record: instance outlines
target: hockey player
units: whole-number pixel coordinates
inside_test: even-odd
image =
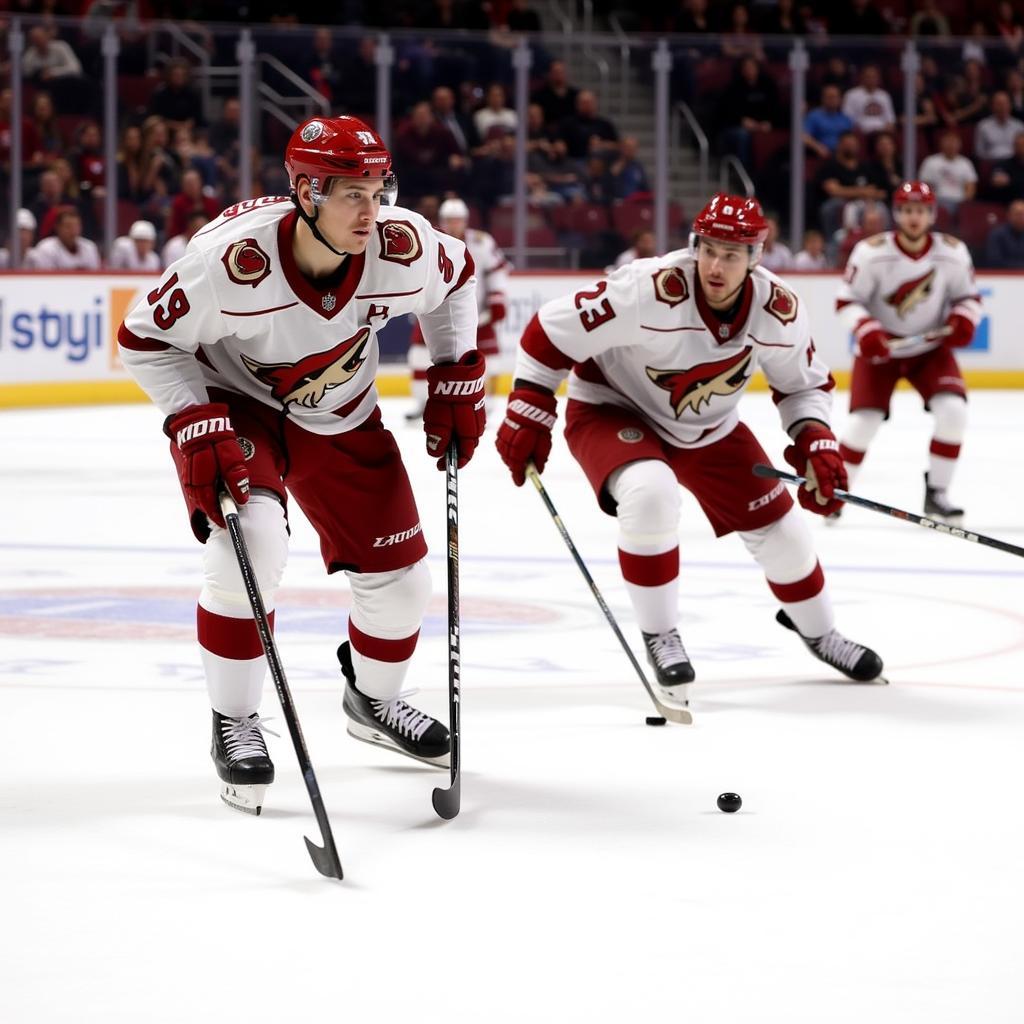
[[[347,641],[338,648],[350,734],[443,767],[449,758],[449,733],[442,724],[405,702],[402,687],[430,591],[425,545],[409,482],[395,440],[382,426],[374,379],[379,359],[375,332],[392,317],[414,311],[420,318],[431,359],[424,419],[428,451],[442,469],[449,441],[457,442],[460,466],[469,461],[484,430],[484,363],[477,349],[473,261],[461,242],[439,235],[420,215],[393,205],[397,189],[390,154],[374,130],[348,116],[307,120],[292,135],[284,157],[292,195],[256,199],[231,206],[193,237],[183,258],[165,270],[162,282],[131,310],[118,333],[123,362],[161,410],[194,533],[204,545],[204,585],[198,600],[198,638],[213,711],[213,757],[229,802],[256,813],[273,772],[258,714],[266,664],[219,505],[217,492],[224,487],[240,506],[241,522],[267,609],[272,612],[287,553],[289,493],[314,525],[328,573],[345,571],[353,591]]]
[[[841,324],[854,335],[856,348],[851,384],[850,413],[840,448],[851,481],[882,422],[888,417],[891,396],[897,382],[904,377],[918,391],[935,420],[925,481],[924,514],[955,522],[964,514],[947,496],[966,427],[966,388],[953,350],[969,345],[981,316],[980,297],[975,286],[972,261],[966,245],[950,235],[932,231],[937,200],[929,184],[907,180],[893,196],[895,230],[864,239],[854,247],[836,300]]]
[[[469,209],[461,199],[453,198],[444,201],[439,208],[438,221],[441,231],[463,241],[473,258],[477,279],[478,318],[477,347],[487,361],[488,375],[488,393],[493,393],[495,380],[501,369],[496,327],[507,316],[506,298],[509,264],[494,238],[485,231],[469,228]],[[414,406],[405,418],[411,422],[421,418],[426,397],[426,373],[430,364],[429,354],[424,344],[423,334],[417,325],[412,334],[408,355]]]
[[[793,441],[784,456],[809,482],[797,492],[801,506],[824,516],[839,506],[833,488],[845,486],[845,473],[829,423],[833,378],[815,353],[805,306],[777,277],[757,266],[768,229],[757,200],[718,194],[694,221],[689,248],[634,262],[575,294],[547,302],[526,327],[519,348],[513,389],[497,438],[498,451],[520,486],[530,460],[541,471],[550,451],[556,414],[555,389],[569,375],[565,436],[570,451],[588,478],[603,511],[618,518],[619,564],[658,684],[671,699],[686,700],[694,672],[678,632],[679,483],[694,494],[718,537],[735,530],[766,573],[769,588],[783,605],[777,621],[798,632],[813,655],[856,681],[870,681],[880,674],[883,663],[873,651],[842,636],[834,626],[831,604],[807,524],[782,484],[754,476],[751,468],[768,459],[752,432],[738,419],[737,403],[757,367],[768,377],[783,425]]]

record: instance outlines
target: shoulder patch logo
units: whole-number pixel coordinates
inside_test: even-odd
[[[380,244],[380,259],[409,266],[423,254],[423,246],[418,233],[409,221],[391,220],[376,223]]]
[[[656,300],[673,307],[687,300],[689,296],[688,284],[681,268],[675,267],[660,270],[652,275]]]
[[[249,285],[255,289],[271,272],[270,259],[254,238],[247,238],[232,243],[222,255],[221,260],[231,281],[240,285]]]
[[[777,283],[773,283],[771,295],[763,308],[767,312],[785,326],[794,321],[798,314],[798,301],[795,295]]]

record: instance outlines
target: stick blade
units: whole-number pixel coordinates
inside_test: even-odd
[[[774,467],[764,464],[756,464],[752,467],[752,471],[755,476],[766,478],[778,478],[778,472]]]
[[[672,707],[662,704],[658,704],[658,710],[660,715],[667,720],[678,724],[691,725],[693,721],[691,713],[685,709]]]
[[[309,838],[304,836],[305,843],[310,856],[318,872],[326,877],[339,879],[343,879],[342,867],[336,850],[332,842],[325,842],[324,846],[320,847],[313,843]]]
[[[460,810],[461,802],[461,779],[457,773],[449,788],[436,787],[432,794],[432,803],[435,811],[442,819],[450,820],[457,816]]]

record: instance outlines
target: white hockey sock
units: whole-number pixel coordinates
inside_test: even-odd
[[[881,410],[863,409],[851,413],[843,432],[840,448],[840,454],[844,461],[849,482],[851,486],[860,469],[869,446],[884,420],[884,414]]]
[[[941,393],[931,397],[929,408],[935,419],[935,430],[930,446],[928,469],[928,485],[939,490],[945,490],[951,485],[966,427],[967,402],[960,396],[949,393]]]

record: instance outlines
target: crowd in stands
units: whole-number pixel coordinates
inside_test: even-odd
[[[765,262],[777,270],[841,268],[855,240],[890,224],[889,200],[903,176],[902,139],[908,119],[916,132],[920,177],[934,185],[940,201],[940,227],[966,237],[980,267],[1024,267],[1024,25],[1014,3],[967,4],[961,0],[827,0],[711,4],[707,0],[637,1],[625,12],[609,2],[595,5],[637,31],[688,34],[674,48],[673,90],[695,107],[719,155],[732,154],[749,170],[759,194],[787,226],[790,183],[790,74],[778,35],[806,35],[809,47],[821,45],[808,73],[807,108],[802,127],[809,229],[796,253],[783,244],[776,219]],[[485,42],[434,43],[402,36],[394,41],[392,143],[402,202],[433,218],[442,198],[457,194],[470,205],[473,223],[488,227],[505,246],[511,244],[518,116],[511,101],[511,33],[539,31],[541,22],[526,0],[398,2],[383,10],[359,0],[345,0],[331,15],[332,23],[481,30]],[[178,253],[197,228],[239,198],[240,108],[238,97],[200,91],[191,62],[176,57],[153,69],[127,35],[121,61],[127,82],[116,155],[118,238],[109,250],[108,265],[127,269]],[[32,24],[22,59],[25,105],[22,139],[24,209],[19,217],[26,266],[98,265],[108,171],[100,122],[98,34],[87,26],[106,1],[0,0],[14,12],[82,15],[80,28],[54,22]],[[652,195],[637,141],[606,115],[595,92],[573,85],[567,68],[536,41],[526,128],[527,245],[540,252],[573,247],[583,266],[613,266],[622,252],[645,252],[650,242]],[[325,12],[299,2],[284,16],[272,5],[214,1],[195,19],[266,21],[283,27],[260,43],[325,97],[333,109],[374,120],[378,41],[374,35],[340,36],[327,25],[289,34],[284,25],[322,21]],[[260,130],[263,152],[252,153],[256,194],[284,193],[281,126],[269,121]],[[913,109],[904,111],[900,47],[885,40],[899,33],[917,36],[921,57]],[[0,89],[0,174],[9,180],[11,89]],[[181,11],[157,0],[130,0],[139,17],[181,17]],[[673,205],[671,231],[675,244],[685,239],[682,211]],[[838,49],[834,40],[854,36],[867,39]],[[226,44],[210,35],[211,53]]]

